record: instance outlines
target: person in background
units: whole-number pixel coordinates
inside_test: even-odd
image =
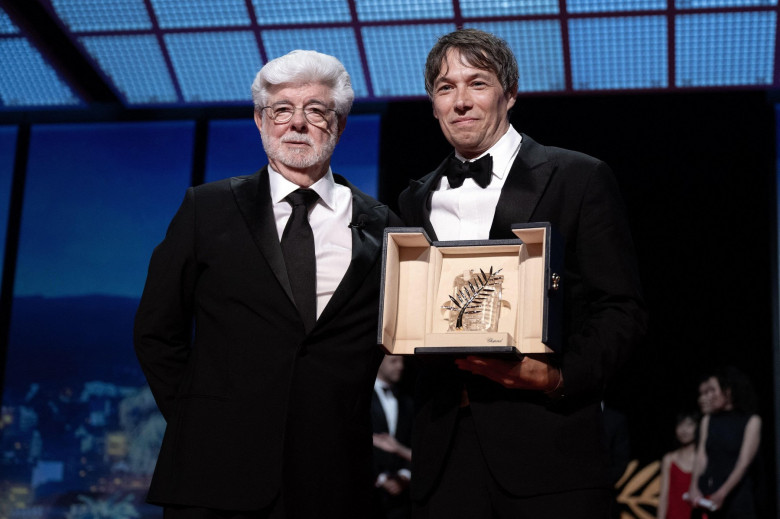
[[[604,437],[601,406],[603,391],[645,333],[646,317],[628,223],[615,179],[606,163],[582,153],[541,145],[509,124],[509,111],[515,106],[519,76],[516,59],[504,40],[477,29],[462,29],[442,36],[430,51],[425,68],[425,85],[443,134],[455,150],[436,170],[411,183],[398,199],[401,215],[407,225],[423,227],[432,240],[444,241],[516,238],[510,229],[513,223],[548,222],[562,236],[565,246],[562,285],[564,304],[562,352],[555,354],[526,355],[519,359],[478,356],[419,363],[413,443],[412,496],[416,518],[608,518],[613,495],[608,472],[609,458]]]
[[[379,368],[375,382],[371,408],[373,430],[375,486],[378,510],[377,517],[385,517],[389,519],[404,519],[410,517],[411,509],[409,489],[412,452],[410,448],[413,416],[413,399],[397,390],[404,368],[404,357],[386,355]]]
[[[345,127],[354,95],[348,73],[336,58],[313,51],[294,51],[263,65],[252,86],[254,118],[270,163],[252,175],[230,178],[189,189],[162,242],[154,250],[135,322],[134,339],[137,356],[167,426],[147,500],[164,507],[165,519],[294,519],[368,517],[372,509],[370,391],[383,354],[376,344],[382,237],[385,226],[398,224],[393,212],[331,171],[330,158]]]
[[[750,519],[758,517],[755,496],[756,482],[752,468],[761,440],[761,419],[756,413],[756,399],[752,386],[746,376],[734,367],[727,367],[706,378],[700,386],[699,405],[707,414],[702,418],[688,498],[694,509],[693,517],[712,519],[731,518]]]
[[[690,519],[692,508],[690,503],[683,498],[688,491],[690,486],[695,455],[697,432],[700,415],[694,412],[682,412],[677,415],[675,423],[675,436],[678,446],[675,450],[667,453],[662,457],[660,491],[656,519]]]

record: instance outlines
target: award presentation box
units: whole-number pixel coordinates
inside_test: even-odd
[[[514,224],[511,229],[518,239],[468,241],[432,242],[421,227],[393,227],[385,229],[383,249],[383,274],[380,299],[378,342],[390,355],[452,354],[459,355],[482,354],[512,354],[549,353],[560,351],[563,302],[563,243],[548,223],[537,222],[525,224]],[[503,277],[501,306],[497,332],[449,330],[450,311],[441,307],[451,305],[454,280],[460,274],[471,269],[488,273],[491,268]]]

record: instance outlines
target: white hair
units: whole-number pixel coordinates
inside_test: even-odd
[[[275,85],[291,83],[298,84],[318,83],[326,85],[331,89],[337,114],[341,117],[346,116],[350,111],[354,96],[350,77],[342,63],[335,57],[310,50],[295,50],[287,54],[272,60],[265,64],[257,74],[252,84],[252,98],[256,112],[266,105],[269,88]]]

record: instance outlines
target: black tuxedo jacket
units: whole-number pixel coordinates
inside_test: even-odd
[[[293,301],[272,210],[267,167],[251,176],[231,178],[189,189],[161,244],[154,250],[134,329],[136,352],[167,426],[148,498],[149,502],[237,510],[257,510],[271,503],[281,491],[289,517],[367,517],[372,487],[370,403],[372,388],[382,354],[376,343],[382,229],[398,222],[390,210],[336,175],[336,181],[352,189],[352,221],[363,224],[352,229],[352,259],[345,276],[308,336]]]
[[[515,238],[511,231],[512,223],[550,222],[566,241],[562,284],[564,292],[564,349],[558,360],[564,377],[566,396],[554,402],[540,392],[508,389],[483,377],[466,375],[447,360],[421,365],[416,397],[412,492],[413,499],[423,500],[433,488],[449,447],[464,384],[467,389],[483,455],[498,483],[512,495],[523,496],[576,489],[608,486],[606,453],[603,447],[600,402],[603,386],[621,365],[644,332],[646,321],[631,238],[616,183],[607,164],[578,152],[543,146],[523,134],[523,143],[502,189],[490,232],[490,239]],[[430,223],[430,200],[446,161],[433,172],[410,185],[399,197],[399,206],[406,225],[424,227],[433,240],[436,235]]]

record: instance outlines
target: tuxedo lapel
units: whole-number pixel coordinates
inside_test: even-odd
[[[372,394],[371,413],[372,411],[372,425],[374,433],[385,433],[389,432],[389,427],[385,413],[376,390],[375,388]]]
[[[273,273],[289,298],[291,302],[294,301],[280,244],[272,207],[267,166],[253,175],[244,177],[235,177],[231,179],[231,188],[238,206],[257,246],[269,265]]]
[[[348,186],[352,192],[352,218],[351,222],[352,242],[352,255],[350,265],[328,304],[318,319],[318,324],[330,318],[341,308],[348,303],[354,292],[362,286],[367,275],[378,260],[381,249],[383,232],[388,220],[388,211],[387,207],[364,195],[341,176],[334,175],[336,183]]]
[[[523,133],[521,147],[500,194],[489,236],[490,239],[515,238],[510,226],[515,223],[524,223],[529,221],[549,181],[554,170],[554,163],[548,161],[544,147],[535,142]]]
[[[409,188],[409,205],[405,208],[401,208],[404,214],[411,214],[413,221],[405,223],[415,226],[422,226],[432,241],[437,241],[437,237],[430,220],[431,206],[430,204],[432,192],[435,190],[448,161],[451,157],[447,157],[434,171],[420,179],[411,181]]]

